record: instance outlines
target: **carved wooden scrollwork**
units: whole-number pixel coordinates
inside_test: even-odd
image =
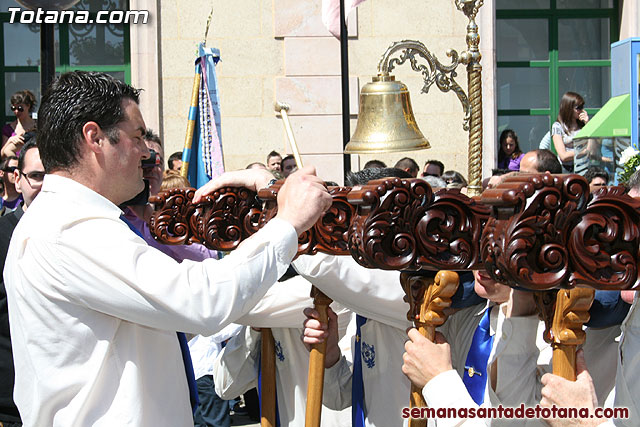
[[[150,201],[156,206],[156,212],[151,219],[149,225],[152,234],[161,242],[167,244],[181,244],[198,243],[202,241],[197,234],[199,218],[202,212],[192,202],[195,191],[193,188],[174,188],[160,193],[156,196],[151,196]]]
[[[640,201],[625,195],[621,188],[609,187],[591,195],[585,180],[578,175],[522,174],[505,180],[499,187],[484,192],[480,203],[454,190],[439,190],[434,193],[425,181],[417,179],[387,178],[354,188],[330,187],[334,204],[313,227],[299,237],[299,254],[312,254],[319,251],[339,255],[350,254],[365,267],[408,271],[429,270],[464,270],[485,267],[495,280],[505,284],[537,290],[582,286],[604,289],[630,289],[639,285],[638,270],[640,239]],[[213,249],[232,250],[244,239],[254,233],[277,213],[277,194],[281,184],[277,183],[259,192],[264,207],[253,192],[240,188],[225,188],[209,196],[199,205],[192,204],[194,189],[172,189],[153,198],[157,210],[149,225],[158,241],[169,244],[202,243]]]
[[[421,267],[431,269],[456,270],[477,268],[481,263],[479,247],[479,243],[483,228],[488,219],[490,210],[485,206],[455,190],[446,190],[442,189],[435,192],[432,203],[426,208],[425,213],[416,226],[416,231],[418,238],[419,254],[417,262]]]
[[[224,251],[229,251],[234,249],[245,239],[256,232],[259,228],[259,219],[262,212],[262,205],[256,198],[256,193],[243,188],[225,188],[208,195],[202,203],[203,211],[198,226],[198,233],[201,237],[201,241],[208,247]]]
[[[479,240],[482,228],[488,217],[489,209],[455,190],[440,190],[434,194],[427,183],[419,179],[388,178],[370,182],[367,186],[354,187],[348,195],[349,202],[357,207],[357,213],[351,226],[349,245],[352,256],[365,267],[407,271],[448,269],[453,270],[471,269],[479,265]]]
[[[195,192],[194,188],[177,188],[162,192],[150,198],[151,202],[155,204],[156,210],[150,221],[150,231],[158,241],[167,244],[178,244],[201,243],[212,249],[227,251],[235,249],[240,242],[258,229],[258,221],[261,210],[261,206],[256,198],[256,194],[244,188],[224,188],[208,196],[199,204],[193,204],[192,200]]]
[[[347,200],[347,193],[352,189],[348,187],[328,187],[328,192],[332,195],[333,203],[327,212],[308,230],[302,233],[298,238],[298,255],[313,254],[320,252],[336,255],[349,255],[347,234],[355,209]],[[277,213],[276,198],[282,182],[278,182],[266,189],[261,190],[258,194],[259,198],[266,201],[265,208],[265,214],[261,215],[260,224],[262,226]]]
[[[580,221],[572,230],[568,244],[572,265],[572,276],[569,281],[573,286],[585,284],[603,289],[628,289],[640,283],[637,266],[639,260],[638,251],[640,247],[640,201],[625,194],[622,187],[605,187],[595,193],[581,217]]]
[[[348,231],[356,208],[347,202],[347,195],[351,189],[346,187],[330,187],[329,192],[333,198],[333,202],[330,208],[311,229],[306,232],[304,239],[300,235],[299,244],[299,254],[313,254],[321,252],[338,255],[349,255],[348,242]]]
[[[619,187],[606,187],[591,196],[586,180],[578,175],[521,175],[508,179],[496,189],[486,190],[481,201],[493,207],[493,213],[484,230],[481,242],[482,256],[488,271],[499,282],[536,290],[570,287],[581,285],[602,289],[629,289],[640,283],[638,276],[638,248],[640,244],[640,201],[630,197]]]
[[[151,233],[162,243],[175,244],[201,243],[212,249],[227,251],[235,249],[240,242],[254,233],[277,214],[277,195],[282,183],[278,182],[268,188],[260,190],[257,199],[255,193],[244,188],[225,188],[215,192],[196,205],[191,203],[195,190],[191,188],[187,189],[172,189],[150,199],[157,207],[150,223]],[[318,251],[338,255],[348,255],[347,235],[355,207],[348,203],[346,196],[350,189],[346,187],[330,187],[329,192],[333,197],[333,205],[313,227],[300,235],[298,254],[314,254]],[[260,201],[266,202],[264,208]]]
[[[483,259],[488,272],[499,282],[515,286],[519,285],[530,289],[541,290],[566,286],[570,277],[569,258],[567,246],[569,238],[568,232],[580,220],[580,216],[587,204],[589,197],[589,188],[585,179],[577,175],[546,175],[520,175],[505,181],[505,185],[486,191],[482,196],[482,202],[494,206],[494,215],[489,220],[483,232],[481,243]]]

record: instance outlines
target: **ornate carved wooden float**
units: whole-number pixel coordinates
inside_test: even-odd
[[[423,271],[486,269],[495,280],[513,287],[542,291],[554,290],[551,298],[537,298],[547,304],[540,309],[546,315],[554,352],[554,372],[575,379],[575,349],[584,339],[582,324],[586,321],[595,289],[631,289],[639,284],[638,265],[640,241],[640,201],[626,195],[622,187],[606,187],[591,195],[585,179],[577,175],[521,174],[507,179],[499,186],[485,191],[480,197],[470,198],[456,190],[442,189],[434,191],[421,179],[386,178],[358,187],[329,187],[334,203],[311,229],[299,236],[298,255],[322,252],[335,255],[350,255],[364,267],[403,271],[402,280],[410,307],[408,318],[427,335],[445,320],[443,311],[451,294],[451,276],[440,276],[437,281],[412,274]],[[191,204],[195,189],[172,189],[151,199],[157,209],[150,223],[151,231],[159,241],[168,244],[201,243],[212,249],[229,251],[255,232],[277,213],[276,197],[281,182],[256,193],[243,188],[225,188],[215,192],[198,205]],[[418,396],[412,393],[412,405],[423,405]]]

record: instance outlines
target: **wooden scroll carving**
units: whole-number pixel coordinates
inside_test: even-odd
[[[461,270],[477,268],[480,264],[478,239],[491,210],[455,190],[439,190],[434,194],[429,185],[421,179],[388,178],[370,182],[366,186],[355,187],[348,193],[347,198],[350,204],[358,206],[349,234],[349,248],[354,259],[365,267],[392,270],[415,271],[423,269],[434,270]]]
[[[299,254],[313,254],[321,252],[337,255],[351,255],[365,267],[414,271],[421,269],[438,270],[460,270],[476,268],[480,265],[479,244],[481,232],[491,210],[456,190],[439,190],[434,194],[428,184],[420,179],[387,178],[359,187],[330,187],[329,191],[334,200],[330,209],[311,229],[299,236]],[[151,231],[160,242],[170,244],[202,243],[212,249],[228,251],[233,249],[244,239],[254,233],[277,213],[277,192],[281,184],[277,183],[266,189],[260,190],[258,198],[266,202],[263,209],[255,193],[242,188],[224,188],[209,196],[197,206],[192,204],[194,189],[175,189],[163,192],[150,200],[158,207],[150,224]]]
[[[162,243],[173,244],[201,243],[212,249],[226,251],[234,249],[243,240],[258,230],[259,219],[261,212],[261,205],[256,198],[256,193],[243,188],[224,188],[206,197],[204,201],[196,205],[191,202],[196,190],[192,188],[178,188],[162,192],[150,198],[151,202],[155,204],[156,210],[150,221],[150,229],[155,238]]]
[[[640,236],[640,201],[625,194],[622,187],[604,187],[594,194],[580,220],[571,232],[568,245],[572,263],[572,276],[570,280],[572,285],[587,285],[601,289],[628,289],[640,283],[638,271]]]
[[[253,234],[277,214],[276,198],[281,183],[277,183],[266,189],[263,189],[257,194],[244,188],[225,188],[206,197],[204,201],[196,205],[191,203],[195,190],[191,188],[173,189],[160,193],[149,200],[156,205],[156,210],[150,222],[151,232],[158,241],[165,244],[178,244],[201,243],[211,249],[226,251],[234,250],[241,241]],[[330,187],[329,191],[333,198],[333,205],[312,228],[299,236],[299,247],[298,254],[314,254],[318,251],[336,255],[348,255],[347,234],[355,208],[347,202],[346,195],[350,189],[346,187]],[[263,209],[261,200],[266,202]]]
[[[201,241],[197,234],[199,218],[203,211],[191,203],[196,190],[192,188],[177,188],[168,190],[150,198],[150,202],[154,204],[156,208],[156,213],[150,218],[149,227],[156,239],[165,244],[181,244],[200,243]]]
[[[519,286],[535,290],[544,290],[556,288],[570,288],[580,285],[601,289],[629,289],[639,283],[637,266],[640,240],[639,219],[640,201],[623,194],[622,187],[606,187],[591,196],[586,180],[578,175],[545,175],[519,175],[508,179],[498,188],[488,190],[483,193],[481,201],[493,208],[492,216],[488,221],[482,235],[481,244],[482,257],[487,270],[496,281],[513,286]]]
[[[352,189],[348,187],[327,187],[333,198],[332,206],[311,228],[300,235],[298,239],[298,255],[307,254],[311,255],[320,252],[337,255],[349,255],[347,235],[355,209],[347,200],[347,193]],[[258,195],[260,199],[266,201],[265,208],[266,213],[260,217],[260,226],[262,226],[277,213],[277,192],[283,183],[279,182],[266,189],[260,190]]]
[[[429,270],[465,270],[485,267],[495,280],[505,284],[539,290],[585,286],[600,289],[630,289],[639,284],[638,271],[640,236],[640,201],[625,195],[620,187],[606,187],[591,195],[585,180],[578,175],[523,174],[507,179],[500,187],[484,191],[480,203],[454,190],[433,191],[423,180],[388,178],[355,188],[330,187],[334,201],[331,208],[310,230],[299,237],[299,254],[313,254],[319,251],[337,255],[350,254],[365,267],[408,271]],[[225,188],[207,197],[203,203],[192,205],[193,189],[172,189],[153,198],[157,210],[149,226],[159,242],[170,244],[202,243],[213,249],[232,250],[244,239],[254,233],[275,214],[278,183],[258,194],[266,203],[263,208],[253,192],[240,188]]]

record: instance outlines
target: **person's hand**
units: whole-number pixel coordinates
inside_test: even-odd
[[[325,354],[325,368],[329,368],[336,364],[342,355],[338,346],[338,318],[334,311],[329,306],[328,311],[328,324],[322,323],[319,319],[319,315],[318,311],[312,308],[305,308],[304,313],[307,318],[303,324],[304,328],[302,338],[305,347],[310,350],[312,345],[319,344],[325,341],[327,342]]]
[[[587,111],[583,109],[580,113],[578,117],[579,120],[585,124],[589,121],[589,117]]]
[[[310,228],[331,205],[333,200],[322,180],[316,176],[314,166],[307,166],[288,176],[283,185],[279,190],[277,198],[278,206],[278,212],[275,217],[289,222],[295,228],[298,235]]]
[[[15,145],[17,149],[21,148],[24,144],[24,136],[22,135],[14,135],[10,137],[9,137],[7,141],[7,144],[11,144]]]
[[[543,386],[542,391],[542,398],[540,405],[544,407],[550,407],[554,405],[557,407],[564,407],[589,408],[591,415],[598,405],[594,385],[585,363],[583,350],[581,348],[576,355],[576,381],[570,381],[559,376],[548,373],[543,376],[541,380]],[[596,418],[581,418],[579,419],[548,419],[544,420],[550,425],[557,426],[575,425],[582,426],[593,426],[601,424],[604,420]]]
[[[410,340],[405,343],[405,352],[403,356],[403,362],[402,371],[410,380],[413,384],[421,389],[432,379],[436,376],[452,369],[451,356],[450,347],[441,333],[436,332],[435,339],[435,344],[425,337],[415,328],[411,328],[408,332]]]
[[[497,187],[501,184],[508,178],[514,176],[515,176],[519,173],[514,171],[515,172],[511,172],[501,175],[499,175],[491,176],[488,182],[487,188],[493,188]]]
[[[223,187],[245,187],[250,190],[255,191],[265,188],[274,177],[272,173],[263,169],[247,169],[243,170],[226,172],[203,186],[196,191],[193,199],[193,203],[198,203],[206,196]]]

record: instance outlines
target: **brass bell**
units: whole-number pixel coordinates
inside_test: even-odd
[[[374,76],[371,83],[367,83],[361,90],[359,113],[356,129],[350,141],[345,148],[344,152],[348,154],[360,154],[411,151],[431,148],[429,143],[418,128],[411,106],[408,89],[401,81],[395,81],[395,76],[385,75]]]

